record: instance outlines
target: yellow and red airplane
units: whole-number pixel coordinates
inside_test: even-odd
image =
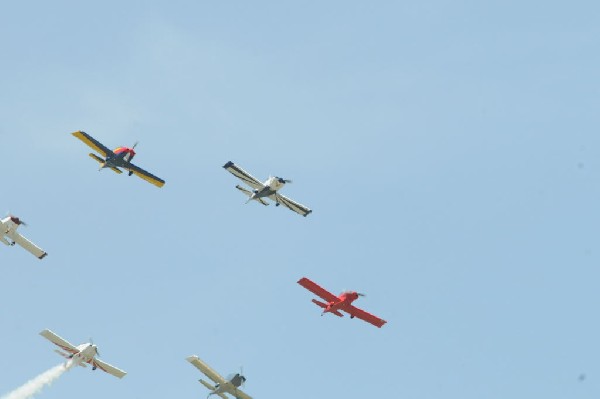
[[[108,168],[119,174],[123,172],[118,168],[128,169],[128,176],[134,174],[152,184],[158,187],[162,187],[166,182],[143,169],[130,162],[136,154],[134,150],[136,143],[131,148],[125,147],[119,147],[114,150],[111,150],[83,131],[78,131],[71,134],[102,155],[104,159],[93,153],[88,155],[101,164],[100,170]]]

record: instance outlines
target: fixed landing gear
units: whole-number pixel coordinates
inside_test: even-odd
[[[128,172],[128,176],[130,176],[134,173],[131,171],[130,171]]]
[[[280,206],[280,204],[278,201],[276,204],[276,207]]]
[[[350,317],[352,320],[355,316],[354,315],[350,315]]]
[[[98,368],[95,366],[91,368],[93,369],[92,370],[94,371]]]

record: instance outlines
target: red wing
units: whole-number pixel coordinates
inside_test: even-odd
[[[299,284],[316,295],[320,297],[328,302],[337,302],[339,299],[334,295],[307,278],[304,277],[298,280],[298,285]]]
[[[351,305],[344,309],[349,314],[367,322],[376,326],[380,328],[387,322],[381,319],[376,316],[354,306]]]

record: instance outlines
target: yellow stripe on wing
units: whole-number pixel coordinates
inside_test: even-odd
[[[142,170],[130,169],[134,174],[152,184],[160,188],[164,186],[165,182],[165,181],[154,176]]]

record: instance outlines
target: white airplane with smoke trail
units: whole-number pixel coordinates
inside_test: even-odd
[[[65,367],[68,368],[77,365],[84,367],[88,364],[92,365],[92,370],[96,370],[98,368],[116,377],[121,378],[125,376],[127,373],[119,369],[96,358],[99,355],[97,346],[92,343],[86,343],[75,346],[48,329],[46,329],[39,333],[41,335],[59,347],[67,353],[57,350],[54,351],[69,360],[65,363]]]
[[[26,223],[17,217],[10,215],[0,221],[0,241],[6,245],[10,246],[19,245],[40,259],[43,259],[47,254],[46,252],[37,246],[19,233],[17,230],[21,225],[26,226]]]

